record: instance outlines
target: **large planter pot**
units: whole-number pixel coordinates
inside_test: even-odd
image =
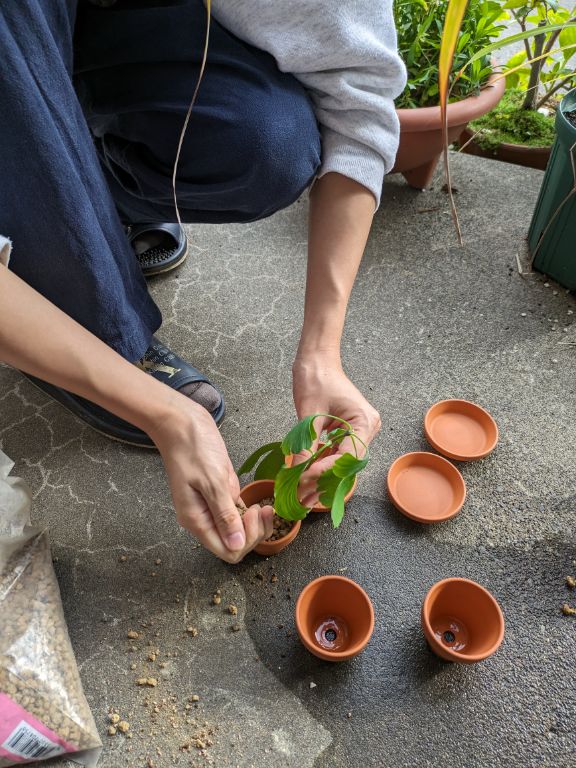
[[[462,151],[465,153],[490,159],[494,159],[522,166],[542,170],[546,169],[551,153],[552,146],[526,146],[508,143],[503,143],[494,149],[483,149],[473,138],[474,132],[467,128],[462,132],[459,142],[463,147]]]
[[[576,126],[566,117],[567,113],[576,111],[576,88],[564,97],[556,114],[556,138],[529,230],[528,241],[534,267],[550,276],[564,286],[572,290],[576,289],[576,191]]]
[[[401,173],[410,186],[423,190],[429,185],[443,149],[442,127],[440,106],[409,109],[398,109],[397,113],[400,121],[400,142],[395,164],[392,173]],[[484,89],[479,94],[448,105],[447,115],[448,127],[448,138],[450,142],[456,141],[470,121],[476,119],[492,110],[503,96],[505,89],[505,78],[497,80],[494,74]]]

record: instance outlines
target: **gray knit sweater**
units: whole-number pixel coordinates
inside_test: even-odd
[[[399,136],[399,128],[393,101],[404,89],[406,80],[404,66],[398,55],[391,0],[212,0],[213,17],[239,38],[273,55],[281,71],[291,73],[301,81],[310,93],[322,134],[322,163],[319,176],[333,170],[353,179],[370,189],[379,204],[384,175],[393,167]]]

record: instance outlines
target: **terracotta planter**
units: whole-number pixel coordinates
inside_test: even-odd
[[[461,151],[464,153],[482,157],[489,159],[494,159],[518,165],[542,170],[546,169],[551,153],[552,146],[532,147],[508,143],[502,143],[495,150],[481,148],[474,139]],[[462,133],[460,137],[459,142],[462,146],[471,139],[474,134],[471,130],[467,128]]]
[[[316,512],[328,512],[331,510],[319,502],[313,506],[311,511]],[[353,486],[349,493],[344,497],[344,503],[346,504],[350,499],[356,490],[358,479],[356,475]],[[286,466],[291,467],[293,460],[293,455],[286,456],[285,462]],[[323,455],[328,457],[332,452],[328,452]],[[319,443],[319,448],[323,446],[323,443]]]
[[[374,612],[370,599],[364,590],[352,580],[341,576],[325,576],[314,580],[305,587],[298,598],[295,611],[296,626],[302,643],[313,654],[322,659],[334,662],[347,660],[359,654],[368,644],[374,628]]]
[[[248,508],[266,498],[274,496],[274,481],[270,480],[260,480],[248,484],[241,490],[240,496]],[[283,550],[293,541],[300,531],[301,521],[296,521],[293,525],[290,533],[283,537],[274,541],[263,541],[253,549],[257,554],[268,556],[276,554]]]
[[[504,638],[504,617],[496,600],[487,590],[471,580],[458,578],[449,578],[434,584],[428,593],[422,606],[421,619],[423,631],[430,647],[436,654],[447,661],[471,664],[487,658],[497,650]]]
[[[466,496],[466,488],[464,480],[458,469],[445,458],[429,452],[414,452],[400,456],[389,469],[387,480],[388,492],[395,507],[406,516],[420,523],[432,523],[445,521],[455,516],[463,506]]]
[[[443,149],[441,117],[440,106],[409,109],[398,109],[397,113],[400,121],[400,142],[395,164],[392,173],[402,173],[409,185],[418,189],[424,189],[429,185]],[[448,137],[450,142],[457,140],[469,122],[485,114],[493,109],[503,96],[505,88],[504,78],[494,81],[494,74],[486,87],[479,94],[448,105]]]
[[[424,430],[426,438],[432,447],[444,456],[457,461],[470,461],[483,458],[493,451],[498,441],[498,427],[491,415],[480,406],[465,400],[451,399],[441,401],[433,405],[426,414],[424,422]]]

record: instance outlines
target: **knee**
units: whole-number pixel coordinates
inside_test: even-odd
[[[251,178],[251,192],[253,199],[253,219],[262,218],[293,203],[311,182],[320,164],[321,151],[319,130],[313,110],[306,96],[299,90],[295,92],[272,94],[256,109],[252,109],[247,113],[245,123],[246,129],[245,136],[252,159]]]

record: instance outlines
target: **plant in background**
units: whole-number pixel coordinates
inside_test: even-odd
[[[576,14],[553,0],[508,0],[503,7],[508,10],[523,32],[533,31],[533,40],[523,39],[524,49],[512,56],[505,66],[507,87],[521,91],[524,95],[521,108],[525,110],[539,110],[555,95],[576,87],[576,28],[565,25],[570,22],[576,22]],[[538,29],[558,25],[559,28],[538,34]]]
[[[345,420],[326,414],[314,414],[303,419],[287,433],[283,441],[270,443],[262,446],[251,454],[238,471],[238,476],[247,473],[256,467],[254,480],[275,480],[274,510],[278,516],[290,521],[303,520],[312,509],[302,505],[298,497],[298,486],[303,473],[318,459],[329,454],[332,449],[347,439],[351,440],[356,455],[345,453],[335,460],[334,464],[320,475],[317,482],[317,490],[322,504],[331,510],[331,516],[334,527],[339,527],[344,515],[344,498],[352,489],[356,476],[368,463],[368,448]],[[326,416],[339,425],[328,432],[322,441],[322,446],[314,451],[310,450],[318,437],[314,427],[315,418]],[[303,452],[310,453],[303,462],[293,466],[286,466],[286,457]],[[357,442],[367,449],[363,458],[358,457]]]
[[[408,77],[407,88],[396,103],[398,108],[408,108],[436,106],[439,102],[438,64],[443,31],[443,23],[450,0],[394,0],[394,13],[397,30],[399,52],[407,67]],[[461,70],[471,56],[484,48],[500,36],[506,27],[502,22],[507,18],[501,3],[496,0],[471,0],[464,16],[455,51],[451,71],[453,75]],[[492,73],[490,55],[486,54],[476,60],[457,81],[451,93],[451,99],[457,101],[472,95],[476,95]]]
[[[477,134],[474,138],[477,145],[486,150],[496,150],[501,144],[508,143],[526,146],[551,147],[555,137],[554,124],[555,109],[563,92],[576,87],[576,28],[566,25],[576,20],[571,11],[552,0],[509,0],[502,5],[519,26],[523,33],[533,35],[522,39],[523,49],[513,55],[503,67],[506,78],[507,90],[504,98],[495,110],[471,123],[471,129]]]

